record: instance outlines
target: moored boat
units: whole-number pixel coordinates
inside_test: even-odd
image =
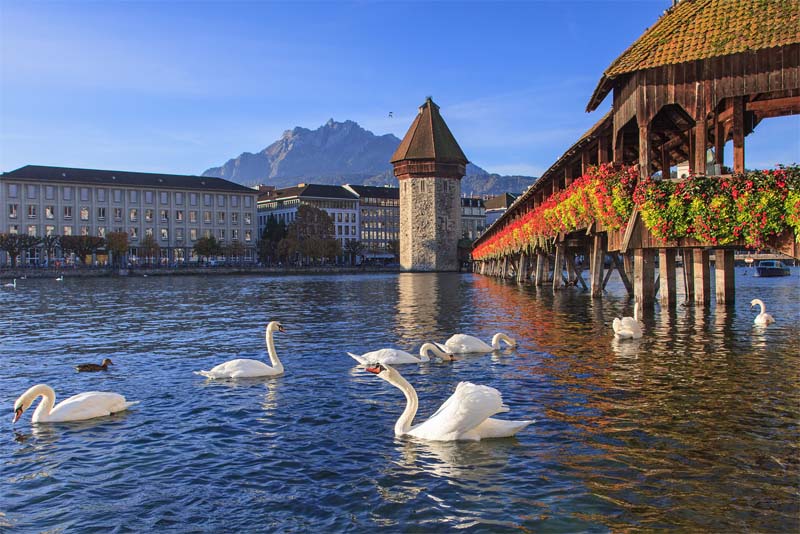
[[[756,268],[756,276],[763,277],[771,277],[786,276],[790,275],[790,270],[781,260],[760,260]]]

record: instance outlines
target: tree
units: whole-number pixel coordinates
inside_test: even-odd
[[[106,236],[106,240],[108,249],[112,254],[112,262],[114,266],[119,266],[122,258],[129,251],[128,234],[125,232],[109,232]]]
[[[49,266],[51,257],[55,252],[55,248],[59,247],[60,241],[60,236],[54,235],[46,235],[41,238],[42,247],[45,252],[47,263]]]
[[[61,248],[66,253],[74,253],[81,263],[85,265],[85,258],[89,255],[96,253],[98,249],[105,245],[105,239],[100,237],[82,235],[84,236],[62,236],[60,239]]]
[[[267,264],[271,264],[274,258],[278,257],[278,244],[286,237],[287,233],[286,225],[278,220],[272,213],[267,219],[266,225],[257,244],[257,249],[260,262]]]
[[[335,248],[331,241],[335,241],[335,227],[332,219],[325,211],[310,205],[301,204],[298,208],[295,220],[287,229],[287,234],[298,243],[300,253],[307,258],[314,260],[329,257],[327,253]],[[337,241],[335,246],[339,247]]]
[[[345,243],[344,248],[344,252],[348,257],[351,265],[355,264],[357,257],[363,254],[365,248],[362,242],[357,240],[350,240]]]
[[[217,240],[212,236],[199,238],[193,248],[196,255],[200,257],[210,258],[212,256],[218,256],[221,252],[221,247]]]
[[[147,260],[147,263],[157,263],[152,261],[160,256],[160,246],[153,235],[149,234],[144,236],[139,246],[140,251],[140,255],[144,256]]]
[[[227,246],[226,256],[230,258],[238,259],[239,264],[240,263],[246,251],[245,247],[242,243],[237,240],[233,242]]]
[[[277,252],[278,257],[283,261],[288,262],[294,260],[295,257],[299,250],[299,242],[295,238],[287,236],[278,243]]]
[[[0,249],[6,252],[10,259],[12,267],[16,267],[16,259],[20,252],[19,234],[2,233],[0,236]]]
[[[36,248],[41,242],[40,238],[34,236],[26,235],[19,235],[18,237],[19,247],[20,253],[29,253],[30,250]],[[24,261],[24,254],[23,259]]]

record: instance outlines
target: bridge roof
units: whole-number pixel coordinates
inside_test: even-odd
[[[800,11],[797,0],[683,0],[667,11],[652,27],[647,30],[605,70],[587,106],[587,112],[594,111],[613,87],[612,80],[622,75],[641,70],[782,46],[800,43]]]
[[[467,159],[439,112],[439,108],[429,96],[423,105],[419,107],[419,112],[397,149],[389,162],[394,163],[404,160],[433,160],[444,163],[469,163]]]

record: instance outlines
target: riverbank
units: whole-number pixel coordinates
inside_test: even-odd
[[[400,272],[400,267],[364,266],[317,266],[293,267],[225,266],[217,267],[186,267],[178,268],[156,267],[149,268],[141,267],[126,269],[116,269],[100,267],[34,268],[5,268],[0,271],[0,279],[8,280],[25,278],[30,279],[46,279],[61,276],[65,278],[82,278],[154,276],[174,276],[197,275],[215,276],[220,275],[264,275],[335,274],[392,273]]]

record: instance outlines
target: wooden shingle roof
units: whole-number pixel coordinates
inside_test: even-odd
[[[440,114],[438,107],[429,96],[420,108],[417,116],[389,162],[393,163],[404,160],[433,160],[444,163],[457,163],[466,164],[468,161]]]
[[[683,0],[669,10],[606,69],[587,106],[587,111],[594,111],[612,88],[611,80],[622,75],[651,68],[800,43],[800,0]]]

